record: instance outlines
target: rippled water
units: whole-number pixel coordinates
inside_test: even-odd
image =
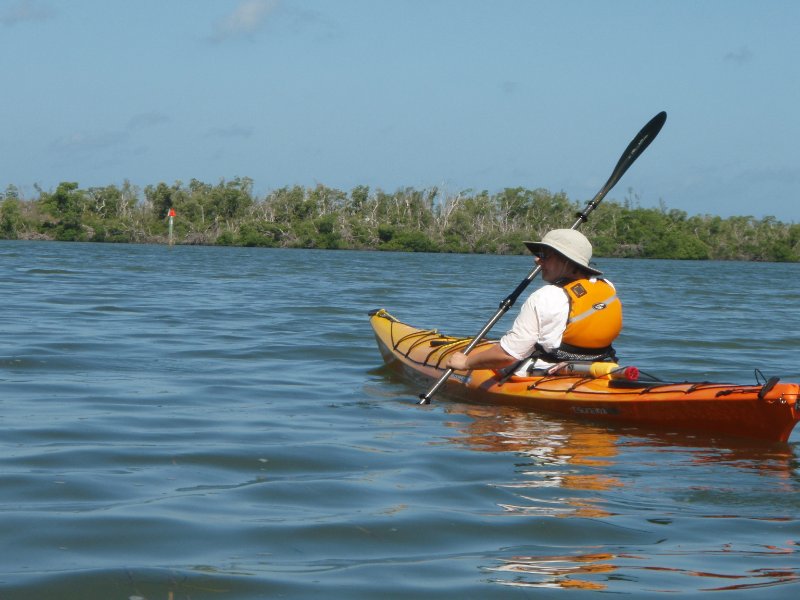
[[[475,598],[580,597],[597,590],[636,597],[686,597],[724,590],[723,598],[795,598],[800,591],[800,431],[783,444],[599,426],[503,408],[481,408],[437,398],[429,408],[414,404],[418,388],[383,369],[367,320],[367,310],[383,306],[405,321],[454,333],[474,334],[531,267],[529,258],[256,249],[0,242],[0,282],[3,302],[0,361],[0,599],[5,600],[336,598]],[[659,376],[751,382],[754,370],[800,381],[800,265],[599,260],[625,300],[626,329],[617,346],[626,363]]]

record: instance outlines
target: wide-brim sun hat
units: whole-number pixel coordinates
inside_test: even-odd
[[[556,229],[548,232],[540,242],[528,241],[523,242],[530,251],[534,254],[540,253],[544,247],[554,250],[590,273],[599,275],[603,272],[589,265],[592,255],[592,246],[588,239],[579,231],[572,229]]]

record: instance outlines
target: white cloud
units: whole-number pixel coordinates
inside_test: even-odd
[[[746,46],[741,46],[738,50],[729,52],[725,55],[724,60],[727,62],[732,62],[736,64],[740,65],[744,64],[748,62],[753,59],[753,54],[750,49]]]
[[[207,137],[224,138],[247,138],[251,137],[254,131],[254,127],[248,126],[233,125],[225,128],[214,128],[208,131]]]
[[[140,130],[150,128],[170,121],[169,117],[161,113],[154,111],[150,112],[142,113],[136,115],[129,120],[127,127],[130,130]]]
[[[59,138],[52,142],[51,147],[54,151],[61,152],[92,152],[101,151],[124,144],[128,139],[128,135],[123,132],[98,132],[96,133],[76,133]]]
[[[214,41],[219,42],[234,38],[251,36],[258,32],[265,24],[269,15],[275,11],[279,4],[279,0],[243,0],[234,11],[216,23],[214,34],[210,37]]]
[[[35,0],[18,0],[17,2],[9,6],[0,12],[0,23],[7,26],[13,26],[19,23],[34,21],[45,21],[51,18],[55,15],[55,11],[50,7],[40,3]]]

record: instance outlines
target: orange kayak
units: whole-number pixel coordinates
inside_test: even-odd
[[[574,418],[664,429],[685,430],[786,442],[800,417],[800,384],[780,382],[777,378],[753,385],[700,382],[664,382],[650,377],[637,379],[637,370],[607,363],[575,363],[563,365],[557,373],[526,377],[512,376],[493,370],[456,371],[449,379],[444,391],[461,399],[486,404],[512,405]],[[422,384],[438,381],[446,369],[445,365],[448,355],[465,347],[471,339],[443,335],[435,330],[420,329],[401,322],[383,309],[370,312],[370,320],[384,361]],[[473,352],[478,352],[487,341],[476,346]]]

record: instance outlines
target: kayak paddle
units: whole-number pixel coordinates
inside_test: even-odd
[[[577,221],[572,225],[571,229],[576,229],[584,222],[588,220],[588,216],[600,203],[606,195],[616,184],[631,165],[644,151],[658,134],[666,121],[666,112],[662,111],[650,120],[635,136],[623,153],[608,180],[602,188],[578,215]],[[496,323],[513,305],[521,294],[542,269],[537,265],[520,283],[512,293],[500,302],[498,311],[484,326],[481,330],[463,350],[464,354],[468,354],[484,337]],[[419,395],[420,400],[419,404],[429,404],[432,397],[455,371],[449,367],[436,383],[427,393]]]

